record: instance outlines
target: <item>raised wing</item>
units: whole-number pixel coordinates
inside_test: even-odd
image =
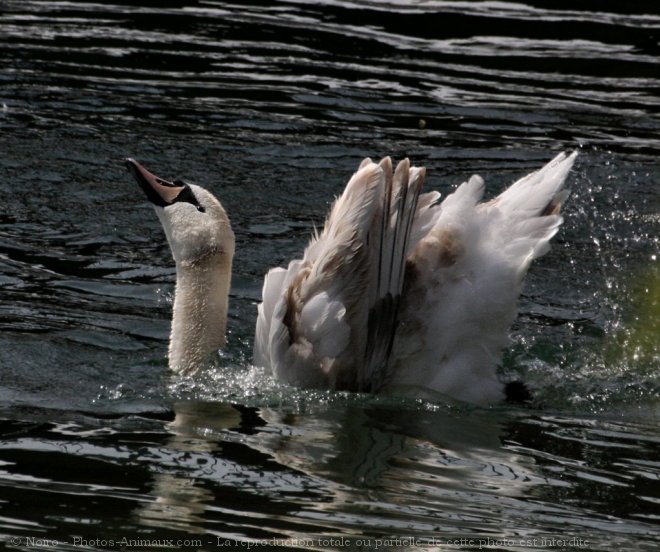
[[[503,397],[503,386],[495,375],[502,348],[508,343],[508,330],[515,317],[523,279],[532,260],[548,252],[550,240],[563,221],[558,210],[569,193],[562,187],[576,157],[575,153],[563,153],[539,170],[519,180],[491,202],[480,203],[484,190],[483,180],[475,175],[441,203],[428,206],[425,220],[418,216],[413,233],[423,234],[407,261],[406,279],[399,316],[400,322],[391,362],[392,384],[426,387],[458,398],[475,402],[490,402]]]
[[[393,174],[390,158],[386,158],[377,164],[366,158],[333,206],[321,234],[312,239],[301,260],[292,261],[287,269],[272,269],[266,277],[258,315],[253,363],[270,367],[277,378],[299,386],[360,390],[377,390],[384,382],[396,324],[396,315],[405,272],[405,258],[414,245],[410,239],[417,202],[425,174],[424,169],[410,168],[407,160],[401,162]]]

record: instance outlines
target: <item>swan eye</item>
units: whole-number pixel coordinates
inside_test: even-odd
[[[189,186],[182,181],[176,181],[173,183],[181,182],[183,188],[174,201],[174,203],[179,202],[184,202],[189,203],[196,207],[198,211],[204,213],[205,209],[199,202],[193,193]]]

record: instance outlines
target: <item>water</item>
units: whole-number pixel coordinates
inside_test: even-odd
[[[658,344],[660,277],[658,262],[660,120],[660,13],[654,2],[452,2],[214,2],[113,2],[3,0],[0,12],[0,532],[6,549],[96,550],[151,549],[170,540],[173,549],[237,549],[248,542],[262,549],[656,550],[660,543],[660,399]],[[551,252],[531,270],[501,372],[528,381],[537,397],[530,407],[473,408],[434,395],[420,398],[304,392],[277,384],[249,365],[255,308],[264,271],[297,255],[362,156],[407,156],[429,170],[428,187],[446,192],[474,172],[485,175],[490,195],[566,148],[580,148],[564,225]],[[237,239],[228,346],[216,370],[186,381],[169,376],[165,360],[174,270],[158,220],[121,164],[130,155],[164,177],[184,177],[214,190],[230,214]]]

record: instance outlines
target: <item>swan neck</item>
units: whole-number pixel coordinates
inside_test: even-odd
[[[225,335],[227,321],[228,297],[231,280],[232,255],[224,251],[211,253],[191,262],[176,262],[176,283],[169,353],[169,365],[173,371],[183,374],[190,374],[205,366],[209,365],[218,349],[224,346],[226,341]]]

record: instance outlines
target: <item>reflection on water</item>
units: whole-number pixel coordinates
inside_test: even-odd
[[[644,423],[627,423],[507,410],[474,410],[379,400],[358,402],[349,397],[330,406],[308,405],[306,412],[193,401],[175,403],[171,421],[160,422],[149,418],[118,418],[97,431],[82,430],[82,424],[52,424],[3,426],[3,481],[18,488],[2,487],[13,504],[26,506],[33,493],[71,494],[56,456],[69,455],[78,498],[68,503],[68,521],[52,537],[66,538],[68,528],[85,539],[101,532],[118,538],[136,531],[121,525],[129,519],[148,534],[175,537],[198,534],[206,542],[213,534],[229,539],[318,539],[345,536],[349,542],[398,534],[422,544],[464,538],[503,540],[573,538],[592,542],[592,549],[605,549],[615,541],[625,546],[631,537],[647,539],[654,519],[654,485],[660,472],[656,426]],[[115,522],[102,529],[97,515],[114,502]],[[107,484],[84,486],[85,475],[92,466]],[[92,491],[97,498],[94,504],[85,498]],[[39,519],[40,509],[26,519]],[[85,529],[76,525],[88,518]]]
[[[217,458],[222,452],[216,440],[219,432],[236,427],[240,424],[240,413],[230,405],[189,401],[175,404],[175,418],[168,426],[173,436],[168,441],[168,449],[181,454],[185,464],[196,464],[206,475],[223,470]],[[208,505],[213,503],[214,499],[213,493],[199,485],[193,477],[186,477],[166,472],[155,473],[150,492],[153,499],[140,506],[136,514],[141,524],[184,532],[202,532],[203,515]],[[205,414],[211,404],[214,410]],[[208,423],[205,427],[199,423],[204,421]],[[183,462],[177,461],[178,466]]]
[[[431,549],[464,539],[481,539],[487,547],[511,550],[560,548],[549,539],[584,539],[563,545],[566,550],[656,550],[660,517],[658,293],[659,151],[658,9],[654,2],[570,4],[544,2],[367,1],[271,2],[113,2],[5,0],[0,11],[0,374],[0,533],[8,546],[24,550],[27,536],[57,539],[61,550],[79,550],[74,538],[195,538],[199,549],[216,549],[224,539],[282,539],[280,548],[365,549],[388,537],[400,548]],[[276,384],[249,364],[255,310],[264,271],[298,255],[332,199],[364,156],[408,157],[429,170],[429,187],[445,193],[475,172],[485,176],[490,196],[562,149],[581,148],[563,226],[550,253],[530,272],[502,372],[505,377],[524,379],[535,390],[536,402],[525,408],[474,409],[433,395],[416,398],[303,392]],[[223,200],[236,233],[237,255],[231,293],[229,345],[215,371],[190,380],[170,380],[165,361],[174,269],[159,223],[122,168],[126,155],[142,159],[164,174],[205,184]]]

